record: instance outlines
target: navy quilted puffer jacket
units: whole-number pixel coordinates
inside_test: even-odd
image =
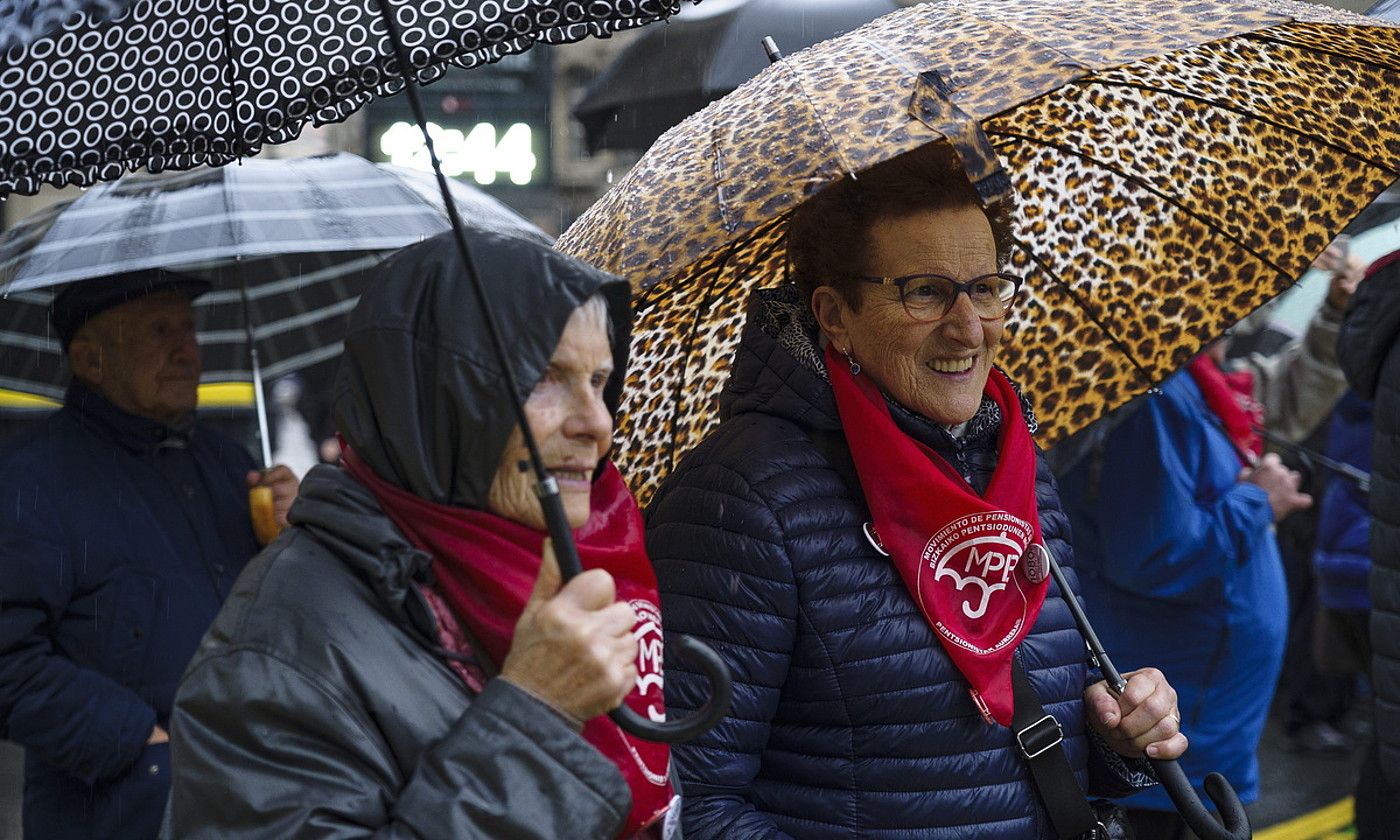
[[[667,635],[692,634],[713,646],[729,662],[735,681],[731,714],[705,736],[673,749],[685,792],[683,828],[688,838],[915,838],[971,840],[1054,837],[1008,728],[985,724],[970,700],[967,684],[942,649],[893,566],[873,549],[861,530],[870,515],[847,469],[833,466],[812,436],[841,439],[837,410],[795,292],[780,288],[756,293],[732,376],[722,398],[723,422],[669,475],[648,511],[648,544],[660,581]],[[1089,679],[1084,649],[1067,607],[1053,584],[1038,620],[1018,654],[1044,707],[1064,726],[1065,748],[1082,785],[1099,795],[1119,795],[1151,782],[1138,761],[1126,765],[1086,730],[1082,693]],[[902,428],[939,451],[981,492],[995,467],[1000,412],[989,399],[960,439],[904,411],[894,412]],[[1048,467],[1041,461],[1037,489],[1043,536],[1073,582],[1067,525]],[[681,713],[702,703],[705,683],[676,656],[667,657],[666,704]]]

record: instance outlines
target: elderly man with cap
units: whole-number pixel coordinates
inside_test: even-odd
[[[62,410],[0,448],[0,735],[26,748],[23,830],[31,838],[155,838],[169,789],[167,724],[178,679],[245,563],[260,549],[250,521],[249,486],[271,486],[276,516],[282,521],[297,491],[296,477],[283,466],[261,474],[244,448],[216,430],[197,425],[194,413],[201,367],[190,301],[208,287],[207,281],[158,269],[74,283],[56,295],[51,315],[73,373]]]

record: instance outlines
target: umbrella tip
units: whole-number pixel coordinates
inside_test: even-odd
[[[783,55],[772,36],[763,36],[761,43],[770,63],[777,63],[783,59]]]

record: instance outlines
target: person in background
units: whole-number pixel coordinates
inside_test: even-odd
[[[168,723],[178,678],[244,565],[260,549],[250,520],[249,487],[262,484],[273,489],[275,518],[284,523],[298,482],[284,466],[260,473],[244,448],[195,419],[200,363],[190,300],[208,287],[205,281],[160,270],[146,270],[71,284],[55,296],[51,318],[73,372],[62,409],[0,447],[0,735],[26,748],[23,823],[26,838],[156,838],[169,789]]]
[[[1335,340],[1344,310],[1359,281],[1359,272],[1335,271],[1326,298],[1304,337],[1269,355],[1253,354],[1233,364],[1226,363],[1227,340],[1217,340],[1157,390],[1136,400],[1056,449],[1057,470],[1079,557],[1087,611],[1117,663],[1130,668],[1150,663],[1170,674],[1179,692],[1183,729],[1193,742],[1181,765],[1199,792],[1208,772],[1223,772],[1247,805],[1259,797],[1257,750],[1281,668],[1288,631],[1288,592],[1274,524],[1310,506],[1313,498],[1300,491],[1300,476],[1273,453],[1265,454],[1261,426],[1295,441],[1307,436],[1326,416],[1346,386],[1336,365]],[[1160,787],[1124,800],[1139,840],[1173,840],[1187,836],[1187,828]]]
[[[1369,506],[1371,566],[1369,584],[1371,602],[1370,635],[1372,650],[1370,669],[1374,699],[1374,739],[1369,746],[1360,773],[1356,796],[1356,824],[1359,840],[1380,840],[1400,836],[1400,250],[1375,261],[1346,315],[1338,345],[1339,358],[1348,381],[1362,399],[1373,401],[1372,477]]]
[[[1319,506],[1318,533],[1313,557],[1319,606],[1313,640],[1313,657],[1321,673],[1339,676],[1354,685],[1358,675],[1368,673],[1371,653],[1369,630],[1370,597],[1368,587],[1371,563],[1369,552],[1369,493],[1352,478],[1330,472]],[[1349,390],[1335,408],[1328,435],[1327,456],[1367,474],[1372,470],[1373,404]],[[1345,707],[1339,710],[1333,724],[1338,724]]]
[[[1313,264],[1323,273],[1334,302],[1319,308],[1309,325],[1306,342],[1273,317],[1286,299],[1278,297],[1249,316],[1232,331],[1223,367],[1231,371],[1246,370],[1259,382],[1274,383],[1269,394],[1256,394],[1259,401],[1271,407],[1269,430],[1314,452],[1328,448],[1328,417],[1316,418],[1345,385],[1335,359],[1336,336],[1342,313],[1336,301],[1355,288],[1365,274],[1366,261],[1350,250],[1350,236],[1339,236]],[[1347,717],[1354,709],[1357,685],[1353,676],[1320,667],[1314,651],[1322,641],[1316,634],[1330,632],[1331,622],[1324,620],[1313,563],[1319,522],[1317,505],[1294,513],[1276,525],[1276,536],[1287,582],[1289,628],[1278,692],[1282,699],[1282,722],[1292,750],[1307,755],[1336,757],[1350,753],[1355,746],[1351,731],[1360,719]],[[1278,452],[1285,466],[1300,473],[1300,490],[1320,500],[1330,475],[1294,448],[1279,444],[1277,436],[1269,448]]]

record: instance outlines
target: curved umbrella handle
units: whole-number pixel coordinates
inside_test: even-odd
[[[1253,835],[1247,815],[1241,802],[1229,782],[1219,773],[1209,773],[1204,782],[1207,794],[1221,814],[1219,823],[1204,806],[1176,760],[1148,759],[1155,773],[1171,799],[1176,809],[1188,826],[1200,840],[1249,840]]]
[[[701,708],[685,718],[673,721],[655,722],[643,717],[624,705],[608,713],[609,717],[627,732],[647,740],[669,743],[679,743],[694,739],[712,728],[728,712],[732,694],[732,679],[726,664],[712,648],[689,636],[680,636],[676,641],[676,650],[705,674],[711,686],[711,696]]]
[[[711,687],[710,697],[702,707],[687,718],[662,722],[651,721],[624,705],[608,713],[609,717],[627,732],[646,740],[668,743],[677,743],[690,740],[709,730],[728,712],[732,696],[732,678],[727,666],[714,650],[694,638],[683,636],[677,639],[675,647],[682,657],[697,666],[708,679]],[[537,491],[548,525],[562,580],[566,582],[582,571],[576,545],[564,511],[556,480],[550,477],[537,484]]]

